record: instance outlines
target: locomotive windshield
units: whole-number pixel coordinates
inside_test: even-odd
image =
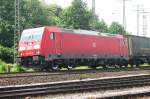
[[[41,40],[43,32],[44,32],[44,27],[39,28],[29,29],[23,31],[23,33],[22,31],[21,41],[25,41],[36,40]]]

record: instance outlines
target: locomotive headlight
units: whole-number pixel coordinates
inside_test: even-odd
[[[19,51],[21,51],[25,50],[25,47],[19,47]]]
[[[39,54],[40,54],[40,53],[39,49],[36,53]]]
[[[34,49],[39,49],[40,47],[40,45],[34,45]]]
[[[34,52],[36,53],[34,54],[40,54],[40,51],[38,50]]]
[[[23,53],[20,53],[20,56],[23,56]]]

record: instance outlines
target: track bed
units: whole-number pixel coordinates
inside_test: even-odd
[[[41,83],[52,82],[72,80],[82,79],[93,78],[100,78],[107,77],[124,76],[130,75],[145,74],[150,74],[150,70],[146,70],[136,69],[138,70],[120,71],[108,71],[92,70],[72,71],[68,71],[52,72],[47,72],[31,73],[24,73],[8,74],[4,74],[0,75],[0,86],[19,85],[28,84]]]

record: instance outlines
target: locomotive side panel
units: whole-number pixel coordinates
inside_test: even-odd
[[[42,45],[41,49],[44,56],[47,57],[48,57],[49,54],[55,54],[55,45],[54,47],[55,44],[53,39],[51,39],[50,35],[54,34],[52,33],[55,33],[50,31],[46,28],[44,32],[42,40],[42,44],[40,45]]]
[[[61,35],[61,39],[60,37],[61,41],[60,39],[61,45],[61,53],[66,56],[66,55],[70,56],[74,56],[74,55],[78,56],[78,55],[82,54],[81,44],[82,42],[81,35],[70,33],[60,33]]]
[[[46,27],[42,40],[42,48],[41,49],[44,54],[45,59],[47,60],[55,58],[57,58],[58,55],[61,54],[61,37],[60,39],[61,36],[59,32],[57,31],[59,31],[58,27]]]
[[[119,58],[123,57],[127,57],[128,53],[127,45],[123,43],[123,36],[122,38],[106,36],[85,35],[70,33],[61,33],[61,51],[63,55],[75,56],[84,57],[96,57],[107,58],[111,57],[111,58],[115,57]],[[122,50],[123,49],[125,50]]]
[[[123,47],[119,45],[121,44],[120,43],[119,38],[113,37],[97,36],[84,36],[83,39],[83,45],[85,52],[84,50],[85,55],[87,53],[92,54],[96,54],[96,55],[105,57],[108,56],[108,57],[111,56],[109,57],[117,56],[121,56],[120,47]]]

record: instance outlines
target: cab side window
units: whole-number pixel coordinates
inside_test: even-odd
[[[123,40],[125,46],[127,43],[127,39],[125,38]]]
[[[50,39],[53,40],[55,39],[55,35],[54,32],[51,32],[50,35]]]

